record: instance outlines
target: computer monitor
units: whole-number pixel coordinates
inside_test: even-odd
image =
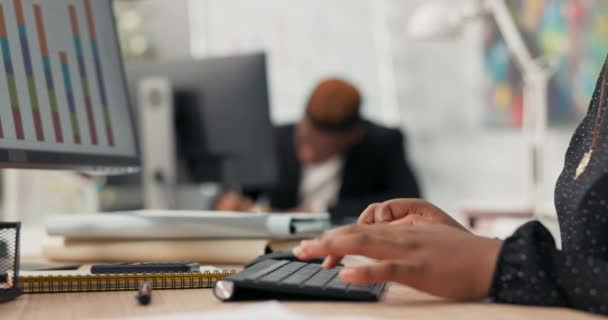
[[[128,172],[136,169],[139,164],[139,156],[113,13],[112,1],[74,0],[0,0],[0,107],[0,166],[24,168],[61,168],[103,172]]]
[[[278,177],[274,135],[270,117],[265,54],[256,54],[210,58],[195,60],[148,62],[127,64],[127,75],[132,96],[137,100],[138,83],[145,78],[163,77],[168,80],[173,91],[176,142],[179,161],[184,167],[178,169],[182,174],[182,183],[218,182],[229,188],[238,189],[262,189],[273,186],[277,183]]]

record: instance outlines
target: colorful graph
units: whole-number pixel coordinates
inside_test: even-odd
[[[100,94],[104,116],[104,120],[108,143],[112,146],[114,145],[114,137],[110,113],[108,106],[107,94],[104,82],[104,76],[100,58],[95,25],[91,5],[91,0],[85,0],[85,8],[88,28],[89,28],[90,43],[94,58],[95,69],[97,77],[98,86]]]
[[[528,45],[536,56],[544,56],[557,62],[557,70],[550,84],[549,91],[549,124],[568,124],[581,118],[585,113],[595,86],[596,80],[608,51],[608,2],[596,0],[541,0],[535,1],[516,0],[508,2]],[[522,127],[523,93],[521,76],[508,51],[493,21],[488,19],[486,28],[485,53],[486,74],[490,84],[488,92],[488,105],[486,121],[490,126],[507,127]]]
[[[19,32],[19,36],[23,58],[24,66],[26,75],[30,101],[31,105],[31,110],[35,128],[37,141],[44,141],[44,133],[36,84],[35,77],[33,69],[32,60],[24,14],[21,0],[14,0],[14,8]]]
[[[92,0],[68,0],[63,7],[65,18],[57,20],[45,20],[45,4],[40,0],[24,6],[24,0],[9,0],[0,4],[0,51],[5,73],[7,100],[10,104],[10,113],[0,116],[0,138],[12,138],[42,142],[66,143],[66,135],[70,130],[73,142],[80,145],[90,138],[91,145],[100,145],[104,130],[108,146],[115,146],[116,142],[112,124],[108,91],[113,86],[106,83],[102,61],[105,57],[100,49],[100,40],[105,34],[99,34],[95,24],[94,8]],[[8,126],[9,130],[15,130],[7,136],[2,123],[12,116],[12,126]],[[31,109],[31,117],[23,114],[26,105]],[[73,79],[79,80],[76,88]],[[54,38],[57,34],[61,37],[58,41]],[[59,87],[55,84],[63,84],[64,88]],[[104,121],[101,125],[96,121]],[[69,125],[69,129],[62,126]]]
[[[82,141],[81,140],[80,129],[78,121],[78,115],[76,109],[72,82],[69,69],[69,64],[66,52],[61,51],[59,55],[64,82],[64,83],[70,116],[70,121],[72,128],[74,142],[79,145]]]
[[[6,27],[6,23],[3,5],[0,3],[0,41],[2,48],[3,57],[6,79],[8,86],[10,103],[17,139],[23,140],[25,137],[20,109],[19,100],[17,92],[16,81],[8,37],[8,32]],[[1,135],[5,135],[3,131]]]
[[[36,24],[44,71],[51,111],[56,142],[63,142],[63,136],[61,126],[61,122],[57,100],[57,96],[53,79],[51,63],[46,35],[46,31],[44,25],[44,21],[41,8],[38,4],[33,6]]]
[[[86,68],[79,25],[75,5],[69,5],[68,7],[74,42],[77,58],[80,77],[84,95],[84,100],[89,130],[91,137],[92,144],[96,145],[99,143],[97,133],[97,128],[93,111],[90,86],[88,75]]]

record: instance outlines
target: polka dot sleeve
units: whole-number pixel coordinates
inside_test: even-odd
[[[556,249],[553,238],[547,229],[538,222],[530,222],[518,229],[516,233],[504,241],[497,264],[490,293],[491,300],[500,303],[570,307],[595,313],[608,314],[608,261],[577,251],[564,252]]]

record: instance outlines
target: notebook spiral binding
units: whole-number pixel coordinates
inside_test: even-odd
[[[147,281],[152,282],[152,285],[155,290],[164,289],[186,289],[211,288],[218,281],[237,272],[225,270],[211,272],[210,271],[185,273],[157,273],[135,274],[97,274],[75,275],[28,275],[20,277],[19,285],[22,293],[53,293],[76,292],[119,291],[139,290],[140,284]]]

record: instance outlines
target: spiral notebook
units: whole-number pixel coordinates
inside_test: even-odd
[[[72,272],[68,273],[46,274],[29,274],[19,276],[18,286],[22,293],[55,293],[78,292],[119,291],[138,290],[141,284],[146,281],[152,282],[152,286],[155,290],[170,289],[187,289],[210,288],[214,286],[216,282],[226,277],[236,273],[235,271],[221,270],[181,273],[124,274],[96,274]]]

